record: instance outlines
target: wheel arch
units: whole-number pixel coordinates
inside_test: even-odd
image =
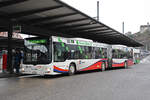
[[[77,71],[76,64],[75,62],[71,62],[69,65],[69,67],[72,63],[74,65],[75,69],[75,71]]]

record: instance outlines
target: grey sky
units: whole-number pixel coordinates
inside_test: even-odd
[[[124,20],[125,24],[125,32],[126,32],[130,31],[134,33],[139,31],[140,24],[141,25],[143,25],[148,24],[146,23],[150,21],[150,12],[149,14],[150,6],[150,0],[99,0],[100,4],[100,21],[109,26],[121,32],[122,32],[122,23]],[[92,17],[95,17],[96,15],[96,4],[98,0],[61,0],[63,1],[74,7],[83,12],[87,14]]]

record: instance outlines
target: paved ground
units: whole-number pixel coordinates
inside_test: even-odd
[[[149,63],[143,64],[145,63],[140,63],[142,64],[135,65],[128,69],[122,69],[112,70],[103,72],[93,71],[95,72],[82,73],[72,76],[58,75],[60,76],[42,77],[36,76],[32,77],[28,77],[10,78],[9,79],[5,78],[1,78],[0,81],[0,100],[150,100],[150,68]]]
[[[147,56],[147,57],[141,60],[140,62],[141,64],[144,63],[142,64],[146,63],[148,64],[149,62],[150,64],[150,56]]]

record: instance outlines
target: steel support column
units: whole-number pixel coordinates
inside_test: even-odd
[[[8,50],[7,57],[7,67],[8,73],[9,71],[11,75],[13,72],[12,59],[12,38],[13,30],[13,26],[12,22],[9,23],[8,36],[8,45],[7,52]]]

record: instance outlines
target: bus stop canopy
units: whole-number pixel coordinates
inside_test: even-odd
[[[59,0],[0,0],[0,31],[4,31],[9,30],[10,23],[11,24],[16,25],[20,25],[21,27],[21,33],[32,35],[45,36],[50,36],[54,35],[56,36],[73,37],[77,37],[91,39],[98,42],[102,42],[110,44],[120,44],[134,47],[143,46],[140,43],[126,36],[104,24],[85,14],[78,10]]]

